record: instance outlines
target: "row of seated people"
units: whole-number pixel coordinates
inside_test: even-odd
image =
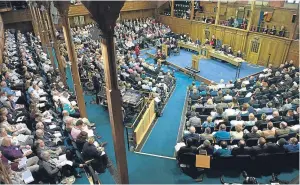
[[[290,138],[288,141],[283,138],[279,139],[276,143],[267,142],[266,138],[260,137],[255,145],[250,147],[246,145],[246,140],[240,140],[236,145],[232,145],[226,141],[222,141],[217,145],[213,145],[209,140],[205,140],[200,146],[195,146],[195,138],[187,138],[185,146],[178,147],[177,154],[177,159],[180,160],[180,156],[185,153],[189,153],[202,154],[204,153],[210,156],[218,157],[243,155],[249,155],[254,156],[259,155],[265,153],[280,153],[295,152],[299,152],[299,143],[297,138],[295,137]]]
[[[297,139],[300,127],[299,122],[299,97],[298,93],[299,74],[291,62],[276,68],[271,66],[262,73],[248,78],[243,81],[239,80],[234,83],[230,82],[226,84],[221,80],[220,84],[203,85],[197,86],[194,83],[188,88],[190,92],[190,98],[188,102],[186,118],[186,127],[189,131],[184,131],[183,142],[178,144],[177,151],[180,150],[180,146],[185,146],[185,142],[191,138],[193,141],[192,146],[199,147],[206,143],[215,144],[217,150],[220,145],[231,155],[231,145],[228,150],[227,144],[237,146],[241,141],[241,144],[251,148],[255,147],[259,142],[262,147],[266,143],[272,143],[269,145],[276,145],[279,141],[285,144],[288,139],[295,145],[294,149],[298,151],[299,147]],[[265,99],[264,103],[259,103],[261,99]],[[252,148],[249,154],[253,154]],[[215,151],[216,155],[222,155]],[[281,92],[282,88],[286,90]]]
[[[18,32],[17,34],[14,29],[5,31],[6,40],[5,44],[6,48],[4,55],[4,63],[1,67],[2,80],[1,93],[1,158],[7,167],[8,173],[12,182],[18,184],[22,184],[28,180],[36,183],[41,182],[45,182],[57,183],[62,180],[71,182],[75,180],[74,177],[80,177],[75,168],[85,166],[84,161],[78,161],[73,149],[64,145],[66,138],[63,131],[65,126],[60,119],[60,117],[52,101],[52,96],[49,85],[59,81],[58,75],[52,70],[46,54],[42,51],[38,40],[29,33],[25,35]],[[59,163],[57,158],[65,154],[68,164]],[[25,172],[31,174],[33,178],[29,179],[30,176],[23,178]],[[20,91],[14,90],[17,82]],[[11,84],[10,88],[7,84]]]
[[[122,95],[129,90],[136,90],[146,94],[153,93],[159,102],[164,100],[168,97],[171,90],[175,83],[175,79],[170,72],[165,74],[160,68],[156,67],[145,62],[145,60],[139,57],[134,58],[133,51],[123,48],[123,52],[117,50],[117,58],[119,82],[119,85]],[[88,27],[84,28],[78,28],[73,34],[74,38],[78,38],[81,42],[77,41],[75,42],[78,53],[79,69],[84,70],[79,74],[84,74],[94,70],[95,74],[91,77],[96,94],[98,94],[101,89],[105,89],[103,81],[104,77],[104,71],[103,58],[101,54],[101,49],[99,48],[99,44],[93,42],[95,42],[92,38],[91,29],[96,29],[93,27]],[[139,28],[139,32],[146,32],[142,34],[145,34],[148,32],[147,26]],[[123,29],[126,22],[119,25],[116,29],[117,33],[119,29]],[[140,20],[136,20],[133,24],[140,24],[144,21]],[[103,104],[103,99],[98,99],[97,100],[98,96],[96,96],[96,101]],[[129,26],[128,29],[132,31],[136,31],[134,28]],[[64,45],[61,49],[62,53],[65,50]],[[90,66],[94,66],[92,70]],[[123,37],[118,38],[123,40]],[[92,63],[93,65],[89,65]]]

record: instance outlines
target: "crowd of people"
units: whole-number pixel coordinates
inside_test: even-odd
[[[117,71],[119,82],[119,88],[123,97],[128,92],[149,96],[149,94],[155,98],[158,112],[161,110],[162,103],[166,100],[175,84],[175,79],[172,72],[163,72],[160,67],[146,62],[144,58],[140,57],[140,49],[146,48],[155,44],[154,40],[162,37],[166,34],[170,32],[170,29],[160,23],[155,22],[155,20],[151,18],[146,19],[124,20],[116,25],[115,29],[116,41],[116,53]],[[95,30],[97,25],[91,24],[84,27],[72,28],[72,33],[77,54],[79,71],[83,84],[87,84],[85,90],[87,91],[96,92],[96,101],[98,104],[107,105],[106,101],[104,77],[104,64],[100,44],[98,40],[94,40],[96,31]],[[123,98],[123,111],[124,123],[126,122],[126,118],[135,113],[127,109],[125,100]],[[63,60],[68,61],[65,43],[60,45],[61,54],[66,57]],[[88,78],[89,83],[85,83]],[[135,109],[136,112],[141,110]]]
[[[300,111],[299,104],[299,69],[294,66],[292,60],[275,68],[271,65],[258,75],[251,76],[243,80],[238,79],[234,84],[230,80],[227,84],[222,80],[217,84],[206,85],[202,83],[198,86],[194,83],[189,87],[190,94],[186,117],[186,128],[182,140],[183,142],[177,144],[177,158],[179,161],[184,153],[191,152],[197,154],[204,150],[207,154],[215,157],[245,155],[249,155],[253,156],[266,153],[272,153],[299,152],[299,132],[300,128],[299,121],[299,115]]]
[[[4,60],[1,66],[0,130],[0,152],[1,160],[6,169],[11,183],[15,184],[32,183],[72,183],[76,178],[81,178],[78,168],[86,169],[87,165],[91,165],[95,171],[102,173],[107,167],[107,157],[104,151],[104,147],[105,143],[94,142],[93,124],[86,119],[79,119],[80,112],[76,106],[76,98],[68,90],[61,81],[58,72],[54,69],[48,56],[40,45],[40,41],[38,37],[34,37],[31,32],[24,34],[19,31],[13,30],[5,30],[5,37]],[[80,149],[73,146],[71,142],[80,144]],[[6,182],[4,174],[1,174],[1,182]]]

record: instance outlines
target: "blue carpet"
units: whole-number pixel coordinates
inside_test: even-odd
[[[177,80],[176,84],[176,88],[173,93],[171,97],[165,107],[162,117],[158,118],[157,122],[143,148],[142,147],[142,152],[171,157],[174,157],[174,145],[175,147],[179,127],[181,119],[182,112],[185,99],[185,95],[187,86],[191,84],[193,80],[182,73],[176,71],[175,76]]]
[[[198,74],[203,77],[213,81],[218,82],[222,79],[226,82],[230,80],[235,80],[236,72],[236,67],[228,63],[210,59],[201,59],[199,65],[200,72]],[[192,52],[181,50],[180,55],[176,56],[173,55],[168,58],[167,57],[167,61],[175,64],[179,66],[180,67],[185,68],[186,66],[191,67],[192,63]],[[239,77],[242,78],[255,73],[262,71],[265,67],[249,64],[245,62],[241,64],[240,75]]]
[[[159,119],[148,140],[143,150],[143,152],[156,153],[160,155],[173,156],[179,124],[185,96],[186,87],[193,81],[181,73],[176,72],[177,86],[171,98],[165,108],[163,116]],[[132,153],[127,150],[127,156],[129,180],[131,184],[152,184],[156,183],[165,184],[192,184],[196,183],[193,179],[181,172],[175,160],[168,159],[149,156]],[[108,112],[101,106],[94,104],[89,104],[93,97],[85,94],[86,107],[89,120],[96,123],[96,132],[109,144],[104,148],[107,154],[115,166],[115,156],[111,129]],[[207,184],[219,184],[220,173],[212,172],[205,176],[202,183]],[[110,173],[107,171],[103,174],[99,175],[102,184],[116,184]],[[224,179],[230,182],[241,182],[242,180],[238,174],[233,172],[226,172]],[[297,169],[292,171],[282,173],[279,177],[284,180],[290,180],[295,177],[299,172]],[[68,79],[67,82],[72,92],[74,87],[69,66],[66,71]],[[85,176],[84,177],[75,181],[76,184],[90,184]],[[263,176],[258,178],[259,183],[267,183],[271,176]],[[154,60],[148,59],[146,61],[151,63]],[[163,70],[168,70],[165,66]]]

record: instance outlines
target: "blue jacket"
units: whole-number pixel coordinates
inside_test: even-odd
[[[224,149],[222,148],[215,151],[215,153],[216,156],[230,156],[231,154],[231,150],[227,149],[228,148]]]
[[[283,146],[287,151],[292,152],[299,152],[299,142],[297,145],[289,144]]]
[[[219,141],[223,139],[227,139],[225,140],[230,139],[230,133],[226,131],[218,131],[214,134],[214,138],[215,137],[217,141]]]

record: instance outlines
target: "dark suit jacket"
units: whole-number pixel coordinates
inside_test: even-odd
[[[254,155],[263,154],[261,153],[266,153],[267,152],[267,148],[268,148],[266,144],[262,146],[257,145],[259,146],[253,146],[252,149]]]
[[[191,153],[196,154],[198,153],[198,151],[196,147],[190,147],[184,146],[182,147],[181,147],[177,153],[177,159],[180,160],[180,158],[181,158],[183,154],[187,153]]]
[[[248,140],[246,139],[253,138],[259,138],[260,136],[260,134],[256,133],[246,133],[248,134],[244,134],[243,138],[244,136],[244,139]]]
[[[231,154],[235,156],[238,155],[251,155],[252,153],[252,148],[250,147],[242,147],[244,148],[238,147],[236,147],[232,149]]]
[[[277,122],[282,120],[282,117],[280,116],[278,117],[273,118],[269,121],[273,122]]]
[[[285,153],[285,148],[283,146],[281,147],[278,145],[274,143],[267,143],[267,152],[270,153]]]

